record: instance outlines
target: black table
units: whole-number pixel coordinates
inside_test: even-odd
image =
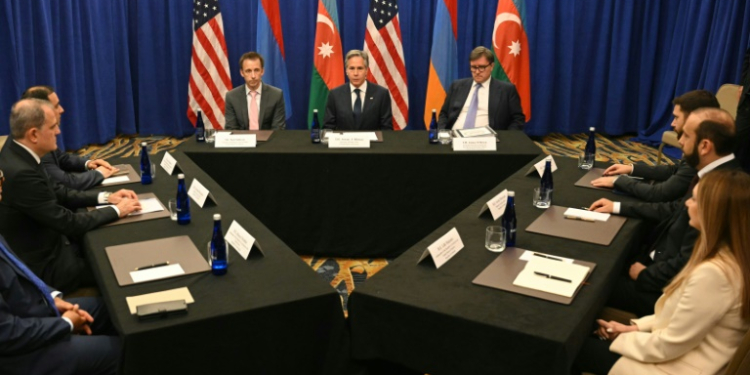
[[[524,230],[542,211],[531,205],[532,189],[540,184],[538,175],[524,176],[527,166],[473,203],[460,213],[436,229],[362,286],[357,288],[350,297],[348,307],[352,338],[352,351],[354,359],[383,359],[429,374],[568,374],[571,365],[583,341],[593,328],[592,324],[624,266],[628,251],[633,246],[645,224],[639,220],[629,219],[609,247],[530,233]],[[471,284],[472,280],[499,255],[484,249],[484,233],[492,218],[478,218],[477,214],[484,203],[505,188],[515,191],[518,226],[517,247],[596,263],[596,268],[571,305],[563,305],[526,296]],[[576,159],[556,158],[559,169],[554,175],[555,188],[553,204],[571,207],[587,206],[600,197],[628,200],[608,192],[572,186],[585,173],[576,168]],[[430,261],[416,265],[424,249],[453,227],[457,228],[466,247],[438,270]]]
[[[310,143],[309,131],[276,131],[268,142],[260,143],[253,149],[218,149],[209,144],[198,144],[192,139],[179,147],[229,193],[297,253],[324,256],[365,257],[396,257],[541,153],[541,150],[521,131],[500,131],[498,152],[453,152],[450,146],[428,144],[427,133],[414,131],[383,132],[383,143],[372,143],[371,149],[328,149],[326,145]]]
[[[192,223],[182,227],[167,218],[102,228],[92,231],[85,236],[85,248],[113,321],[124,341],[123,366],[127,374],[228,374],[232,373],[279,374],[338,373],[348,360],[348,336],[338,294],[278,238],[180,151],[173,153],[187,177],[188,184],[196,177],[216,198],[219,205],[202,209],[191,202]],[[265,257],[251,255],[247,262],[231,249],[228,274],[220,277],[213,276],[210,272],[122,287],[118,285],[104,250],[106,246],[149,240],[178,235],[189,235],[203,255],[212,231],[212,217],[213,213],[221,213],[224,232],[235,219],[262,244]],[[125,297],[171,289],[187,286],[195,299],[186,315],[151,321],[140,321],[129,313]],[[177,177],[166,174],[159,166],[153,185],[134,184],[119,186],[141,192],[154,192],[164,204],[176,194]],[[136,158],[119,160],[130,163],[138,170]],[[161,153],[151,160],[158,164],[162,157]]]

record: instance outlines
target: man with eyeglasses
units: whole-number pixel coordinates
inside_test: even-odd
[[[366,80],[369,63],[368,53],[360,50],[350,50],[345,57],[345,68],[349,82],[331,90],[328,96],[323,125],[325,129],[346,130],[393,130],[392,120],[391,99],[389,91],[385,88]]]
[[[489,127],[496,130],[523,130],[525,123],[525,116],[522,109],[519,95],[513,84],[495,79],[491,77],[494,64],[494,56],[490,50],[481,46],[472,51],[469,58],[472,77],[456,81],[452,83],[440,112],[438,128],[457,129],[465,129],[479,127]]]

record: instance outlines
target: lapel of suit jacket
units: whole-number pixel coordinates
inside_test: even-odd
[[[270,103],[270,100],[268,100],[268,96],[269,90],[267,85],[263,82],[261,93],[261,104],[259,110],[259,117],[258,121],[259,129],[263,129],[263,121],[266,109]]]
[[[498,82],[495,82],[495,78],[490,78],[489,84],[488,99],[488,107],[489,125],[493,130],[496,126],[496,120],[498,116],[499,105],[492,105],[499,100],[500,91],[499,90],[500,86]]]
[[[347,116],[346,123],[351,124],[354,129],[359,125],[355,123],[352,107],[353,109],[352,92],[352,86],[348,81],[345,85],[345,90],[343,90],[342,94],[346,95],[344,102],[348,104],[345,112]]]
[[[242,106],[241,115],[239,118],[240,122],[240,127],[243,129],[249,129],[249,120],[248,105],[248,101],[247,86],[244,84],[240,94]]]

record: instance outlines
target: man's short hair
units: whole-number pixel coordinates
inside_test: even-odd
[[[26,89],[22,94],[20,99],[27,99],[34,98],[42,100],[49,101],[49,95],[55,92],[54,88],[52,86],[44,85],[39,85],[35,86],[32,86]]]
[[[719,103],[714,94],[706,90],[693,90],[679,96],[672,101],[673,105],[680,105],[680,109],[687,117],[692,112],[700,108],[720,108]]]
[[[721,156],[725,156],[733,152],[735,148],[736,141],[734,125],[728,127],[728,124],[708,119],[710,120],[703,120],[696,129],[696,144],[700,143],[702,140],[707,139],[712,142],[716,155]]]
[[[261,68],[264,69],[264,61],[263,57],[259,53],[252,51],[251,52],[247,52],[242,55],[239,60],[239,67],[241,72],[243,68],[243,64],[245,60],[259,60],[261,65]]]
[[[48,107],[52,112],[54,109],[49,101],[33,98],[23,99],[15,103],[11,109],[10,122],[10,129],[12,137],[17,140],[23,139],[27,131],[32,128],[41,129],[45,122],[45,116],[44,107]]]
[[[353,49],[355,50],[351,50],[346,54],[345,59],[345,69],[348,69],[348,62],[351,58],[356,57],[360,57],[364,60],[365,69],[369,69],[369,57],[366,51],[359,50]]]
[[[494,59],[494,54],[487,48],[482,46],[478,46],[471,52],[469,58],[469,62],[474,61],[482,57],[484,57],[488,60],[490,64],[494,63],[495,57]]]

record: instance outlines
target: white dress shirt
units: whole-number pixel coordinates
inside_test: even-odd
[[[478,102],[477,113],[474,127],[489,127],[489,86],[492,78],[490,77],[485,81],[481,83],[482,87],[478,94]],[[465,123],[468,110],[475,91],[477,91],[476,82],[472,82],[472,86],[462,109],[457,119],[452,128],[453,129],[463,129]]]

